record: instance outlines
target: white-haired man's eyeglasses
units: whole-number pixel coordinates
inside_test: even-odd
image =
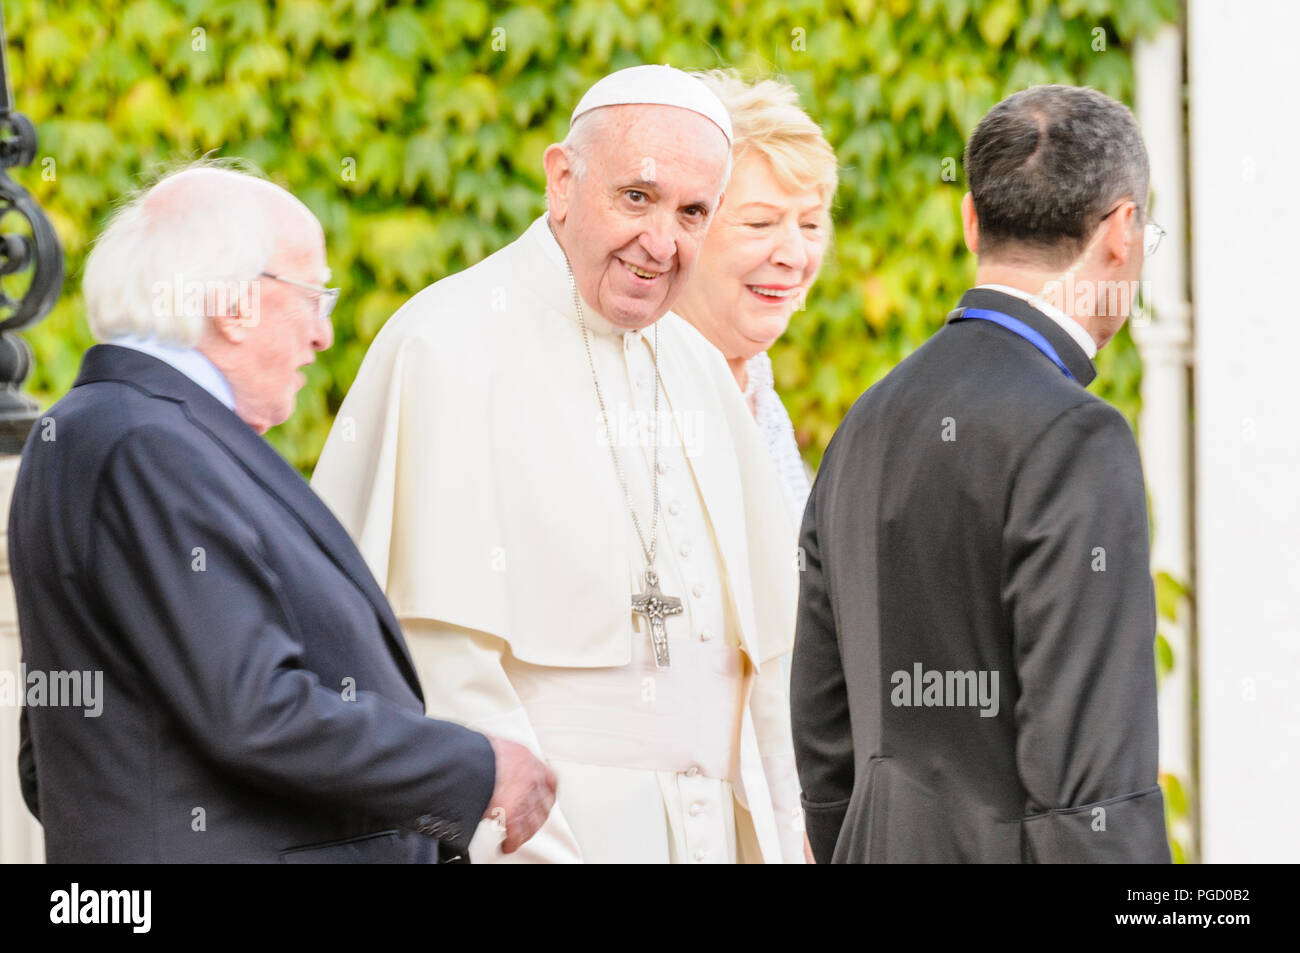
[[[303,289],[315,294],[317,302],[318,312],[317,317],[323,321],[328,320],[337,301],[341,289],[323,287],[298,281],[267,272],[261,272],[259,277],[264,277]]]

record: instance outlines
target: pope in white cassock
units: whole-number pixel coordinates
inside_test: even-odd
[[[538,833],[512,854],[500,850],[505,828],[490,818],[481,823],[469,850],[472,862],[803,862],[804,839],[780,657],[792,649],[797,585],[796,532],[755,425],[720,353],[671,309],[689,276],[730,172],[731,122],[718,99],[696,79],[667,66],[639,66],[596,82],[573,112],[569,136],[545,152],[548,210],[519,239],[465,271],[437,282],[411,299],[379,332],[336,419],[312,482],[354,537],[399,617],[423,683],[429,714],[526,744],[551,765],[558,779],[556,805]]]

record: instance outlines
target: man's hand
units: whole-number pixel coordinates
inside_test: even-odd
[[[527,747],[510,741],[489,736],[496,760],[495,785],[485,818],[493,817],[506,828],[506,836],[501,848],[504,853],[514,852],[531,838],[543,825],[554,803],[557,783],[553,771],[534,756]]]

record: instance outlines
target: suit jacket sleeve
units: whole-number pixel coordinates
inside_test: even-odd
[[[1014,479],[1004,530],[1004,601],[1013,623],[1013,651],[1020,692],[1016,708],[1018,768],[1028,800],[1024,825],[1030,858],[1038,862],[1168,862],[1162,793],[1157,785],[1157,728],[1154,660],[1155,610],[1149,558],[1145,491],[1137,448],[1126,420],[1110,405],[1092,399],[1060,414],[1030,448]]]
[[[26,707],[20,711],[19,728],[20,734],[18,760],[20,786],[25,803],[32,814],[39,822],[40,818],[36,769]]]
[[[804,515],[799,550],[803,559],[791,677],[791,708],[795,751],[806,830],[817,863],[830,863],[853,789],[854,759],[848,700],[828,584],[818,542],[819,532],[816,513],[818,489],[815,485]]]
[[[539,758],[546,759],[528,716],[502,665],[502,653],[507,650],[503,640],[485,633],[427,619],[403,618],[401,624],[425,692],[428,715],[450,719],[489,735],[525,745]],[[516,851],[506,855],[499,849],[505,833],[490,818],[481,822],[467,850],[472,863],[582,863],[580,848],[557,802],[540,829]]]
[[[143,426],[130,432],[112,451],[98,485],[87,551],[88,571],[124,645],[136,658],[151,688],[211,760],[247,782],[402,826],[418,827],[421,820],[442,820],[452,846],[465,843],[486,809],[494,785],[495,759],[488,739],[458,725],[431,720],[361,686],[352,701],[324,685],[304,664],[293,609],[282,601],[276,570],[266,562],[256,526],[247,516],[239,492],[203,462],[202,448],[185,446],[174,430]],[[200,547],[206,564],[197,572],[193,560]]]

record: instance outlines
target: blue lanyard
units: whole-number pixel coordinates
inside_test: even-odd
[[[971,308],[967,308],[962,311],[960,320],[970,318],[991,321],[1020,336],[1031,343],[1055,364],[1068,379],[1075,380],[1073,375],[1049,341],[1038,331],[1018,319],[999,311]]]

